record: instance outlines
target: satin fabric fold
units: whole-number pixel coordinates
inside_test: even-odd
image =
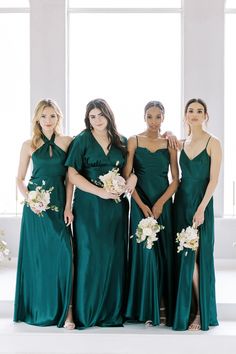
[[[182,172],[182,179],[178,190],[176,194],[174,205],[175,233],[180,232],[182,229],[192,225],[192,219],[205,193],[209,181],[211,160],[205,149],[198,155],[194,159],[190,160],[183,149],[180,156],[180,164]],[[201,330],[208,330],[210,326],[218,325],[217,316],[215,294],[215,283],[214,260],[213,256],[214,248],[214,226],[213,197],[208,204],[204,214],[205,218],[204,223],[200,226],[199,231],[200,240],[199,241],[199,295],[200,299],[199,302],[201,322]],[[186,255],[185,251],[176,254],[176,308],[173,329],[178,330],[186,330],[190,322],[190,317],[195,312],[192,300],[193,291],[192,286],[195,257],[195,251],[189,250]]]
[[[66,171],[64,164],[67,154],[54,143],[55,134],[50,141],[44,136],[44,144],[32,154],[33,168],[32,175],[28,189],[33,190],[44,182],[44,189],[54,188],[51,194],[51,199],[50,204],[54,204],[59,208],[58,212],[47,210],[42,218],[32,212],[30,208],[25,205],[23,211],[21,226],[20,246],[19,248],[16,289],[15,297],[14,322],[22,321],[34,325],[43,326],[56,325],[61,328],[65,321],[70,301],[72,285],[72,259],[71,234],[64,222],[65,190],[65,185],[64,183]],[[52,149],[52,156],[50,156],[50,145]]]
[[[121,202],[117,203],[113,200],[106,200],[90,193],[84,192],[78,188],[76,188],[73,207],[74,217],[74,222],[73,226],[75,241],[75,258],[74,285],[74,302],[73,306],[74,314],[74,318],[77,328],[82,329],[93,326],[122,326],[123,322],[123,311],[126,279],[127,257],[128,222],[128,202],[125,198],[121,197]],[[113,168],[118,167],[121,173],[125,160],[120,150],[112,145],[107,156],[89,130],[86,130],[75,138],[69,153],[66,165],[74,168],[89,181],[94,183],[99,181],[99,176],[103,175]]]
[[[164,230],[157,234],[158,240],[154,245],[152,249],[147,249],[143,243],[137,244],[135,234],[138,224],[144,216],[136,202],[132,198],[130,222],[130,235],[135,236],[130,240],[129,263],[129,288],[127,300],[126,313],[127,319],[143,322],[151,320],[153,325],[160,325],[160,307],[164,305],[166,312],[166,324],[171,327],[173,319],[173,303],[174,299],[173,288],[173,243],[172,220],[172,204],[171,200],[167,201],[164,206],[162,214],[158,221],[161,225],[166,226]],[[137,147],[134,158],[134,169],[138,179],[136,189],[143,202],[151,208],[157,200],[161,197],[168,187],[169,183],[167,178],[169,168],[170,160],[168,149],[162,149],[158,150],[154,153],[143,147]]]

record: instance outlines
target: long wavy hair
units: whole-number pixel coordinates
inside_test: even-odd
[[[188,107],[193,103],[198,103],[202,105],[204,110],[204,114],[206,115],[206,122],[207,122],[209,118],[207,104],[206,105],[205,101],[200,98],[192,98],[186,103],[184,112],[186,118],[187,110],[188,112]],[[191,133],[191,128],[189,124],[185,121],[185,123],[187,130],[187,135],[188,137]]]
[[[40,141],[42,136],[42,130],[39,121],[43,111],[46,107],[50,107],[54,110],[58,120],[57,124],[55,128],[55,134],[60,136],[61,132],[61,123],[63,116],[61,110],[56,102],[50,99],[44,99],[40,101],[39,101],[35,109],[34,114],[32,121],[32,135],[31,146],[33,149],[37,149],[40,145]]]
[[[91,111],[92,110],[96,108],[100,110],[103,116],[106,118],[107,122],[107,133],[110,140],[109,144],[107,148],[110,149],[111,145],[115,145],[118,149],[120,149],[124,157],[127,153],[127,149],[123,141],[122,143],[122,138],[120,134],[119,134],[117,130],[113,112],[107,102],[103,99],[98,98],[91,101],[87,104],[86,109],[85,118],[84,120],[86,128],[87,129],[91,130],[91,127],[89,119],[89,115]]]

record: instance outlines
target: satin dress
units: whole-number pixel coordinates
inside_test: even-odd
[[[182,172],[182,177],[180,185],[175,198],[174,207],[175,229],[176,233],[189,226],[192,226],[192,219],[198,207],[204,196],[209,181],[210,175],[211,158],[207,153],[207,147],[193,159],[189,159],[184,149],[180,153],[180,165]],[[210,326],[218,326],[215,293],[215,281],[214,260],[213,256],[214,248],[214,222],[213,199],[212,197],[205,210],[205,218],[204,222],[199,228],[199,246],[198,253],[199,275],[199,301],[201,324],[201,330],[208,330]],[[178,330],[186,330],[189,326],[191,314],[195,313],[194,304],[192,300],[193,292],[192,286],[195,257],[195,251],[189,250],[186,255],[185,251],[176,254],[177,259],[176,266],[176,306],[173,329]]]
[[[73,226],[75,242],[75,256],[73,308],[76,327],[82,329],[93,326],[123,326],[123,314],[127,266],[128,219],[128,202],[126,198],[121,197],[121,201],[117,203],[113,200],[103,199],[90,193],[82,191],[79,187],[75,191],[73,210],[74,216],[74,222]],[[125,159],[120,149],[112,145],[107,155],[89,130],[85,130],[74,139],[66,162],[66,166],[71,166],[90,182],[95,184],[99,181],[99,177],[116,167],[121,171],[125,163]]]
[[[72,282],[72,260],[71,231],[65,226],[64,219],[64,209],[66,200],[65,179],[67,169],[64,165],[66,158],[66,153],[58,146],[54,143],[55,135],[49,140],[43,135],[44,144],[32,154],[33,169],[28,188],[30,191],[41,185],[45,181],[44,190],[54,187],[51,196],[50,204],[57,206],[59,211],[48,210],[41,216],[36,215],[28,206],[24,205],[21,225],[20,244],[18,258],[17,276],[15,297],[14,318],[15,322],[21,321],[29,324],[41,326],[57,325],[58,327],[62,327],[66,319],[71,296]]]
[[[129,287],[128,291],[126,311],[125,315],[128,320],[143,322],[152,321],[152,325],[160,325],[160,308],[165,306],[166,324],[171,327],[173,321],[173,304],[174,300],[173,283],[173,242],[172,219],[172,199],[168,200],[165,204],[161,215],[157,222],[166,228],[157,234],[158,241],[154,242],[152,249],[147,249],[143,243],[137,243],[135,233],[139,223],[145,216],[133,198],[131,204],[130,227],[130,235],[133,236],[130,240],[129,255]],[[154,152],[149,151],[147,148],[138,146],[138,139],[137,146],[134,157],[134,169],[135,173],[138,178],[136,189],[142,201],[151,209],[155,203],[164,193],[169,186],[168,175],[170,160],[169,152],[168,148],[160,149]]]

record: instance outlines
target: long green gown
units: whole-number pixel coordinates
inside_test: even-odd
[[[73,211],[74,215],[74,223],[73,228],[75,240],[74,283],[73,308],[74,318],[77,328],[81,329],[93,326],[121,326],[123,322],[122,310],[123,312],[126,277],[128,226],[128,204],[126,198],[121,197],[121,202],[117,203],[113,200],[106,200],[77,188],[75,191]],[[120,150],[112,145],[107,155],[89,130],[85,130],[76,137],[73,142],[66,163],[67,166],[71,166],[75,169],[90,182],[99,181],[99,176],[103,175],[116,166],[117,161],[119,161],[119,170],[123,167],[125,160]]]
[[[33,153],[32,157],[33,167],[32,176],[30,180],[33,184],[28,185],[28,190],[34,190],[36,185],[41,186],[43,181],[45,181],[44,189],[54,188],[51,194],[51,200],[50,204],[55,205],[59,208],[58,212],[50,210],[45,211],[43,216],[41,217],[32,212],[30,208],[25,205],[23,211],[21,226],[21,232],[18,263],[15,299],[14,321],[21,321],[29,324],[41,326],[56,325],[60,328],[64,324],[70,302],[72,285],[72,259],[71,234],[69,230],[65,225],[63,216],[65,203],[65,182],[66,168],[64,164],[66,157],[66,153],[54,143],[55,135],[49,140],[43,135],[44,144]],[[51,150],[52,156],[49,155]]]
[[[211,159],[207,152],[206,148],[193,159],[189,159],[183,148],[180,155],[180,164],[182,172],[182,177],[180,185],[176,195],[174,205],[175,231],[179,233],[182,229],[192,225],[192,219],[204,195],[209,182]],[[205,210],[205,218],[204,222],[199,228],[199,233],[200,239],[198,252],[199,264],[199,302],[201,322],[201,330],[208,330],[210,326],[218,325],[217,318],[215,294],[215,279],[213,254],[214,242],[214,224],[213,199],[212,197]],[[189,249],[186,256],[186,250],[177,254],[177,272],[176,277],[177,287],[177,295],[176,306],[173,329],[178,330],[186,330],[189,325],[191,313],[194,312],[192,297],[193,293],[192,286],[195,257],[195,252]]]
[[[126,319],[143,322],[151,320],[153,325],[160,325],[160,307],[164,306],[166,309],[166,324],[171,327],[173,319],[173,272],[172,268],[173,260],[173,251],[172,212],[172,203],[171,199],[165,203],[162,214],[158,220],[158,223],[166,227],[164,230],[157,234],[158,240],[154,244],[153,249],[147,249],[143,243],[137,244],[135,234],[138,223],[145,217],[136,202],[132,199],[131,205],[130,232],[134,237],[130,239],[129,262],[129,287],[126,311]],[[153,153],[144,147],[137,146],[134,157],[134,171],[138,178],[136,189],[140,197],[145,204],[152,208],[155,203],[164,193],[169,186],[168,175],[170,160],[168,148],[159,149]]]

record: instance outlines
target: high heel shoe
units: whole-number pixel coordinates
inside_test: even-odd
[[[75,328],[75,323],[68,320],[66,320],[64,324],[63,328],[70,330],[74,330]]]
[[[67,318],[65,322],[63,327],[66,329],[71,330],[75,329],[75,324],[72,319],[72,306],[73,305],[69,305],[69,308]],[[70,317],[71,319],[69,319]]]
[[[198,313],[196,316],[190,325],[189,324],[188,330],[193,331],[199,331],[201,329],[200,316]]]
[[[160,324],[164,324],[165,326],[166,322],[166,309],[165,307],[161,307],[160,310]]]

